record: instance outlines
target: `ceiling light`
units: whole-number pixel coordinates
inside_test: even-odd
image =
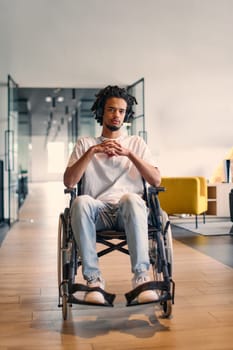
[[[46,96],[45,99],[46,102],[49,103],[53,100],[52,99],[51,96]]]
[[[62,96],[58,96],[57,98],[57,102],[61,103],[62,102],[64,101],[64,97]]]

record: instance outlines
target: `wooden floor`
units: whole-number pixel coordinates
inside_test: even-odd
[[[114,308],[107,308],[76,306],[72,307],[72,316],[69,321],[63,322],[61,311],[57,306],[56,251],[58,213],[63,210],[68,200],[63,193],[62,184],[50,183],[48,184],[35,184],[30,187],[30,194],[21,210],[20,219],[8,233],[0,249],[0,350],[61,350],[119,350],[134,349],[139,350],[154,349],[171,350],[175,349],[184,350],[216,350],[233,349],[233,269],[174,239],[174,279],[176,283],[176,296],[172,319],[161,319],[159,308],[152,305],[125,308],[124,293],[130,289],[131,276],[128,257],[123,254],[115,252],[104,257],[100,262],[109,291],[117,294]]]

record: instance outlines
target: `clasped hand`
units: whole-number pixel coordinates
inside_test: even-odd
[[[120,143],[114,140],[107,140],[96,146],[98,149],[97,148],[97,153],[104,153],[108,155],[109,157],[116,156],[128,156],[129,154],[129,150],[123,147],[122,146]]]

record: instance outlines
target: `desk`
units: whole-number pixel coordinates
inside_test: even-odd
[[[212,215],[214,215],[222,217],[230,217],[229,195],[230,192],[233,187],[233,183],[218,183],[216,184],[212,184],[208,185],[208,207],[207,214]]]

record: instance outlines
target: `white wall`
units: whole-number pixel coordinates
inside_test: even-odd
[[[61,172],[49,172],[48,156],[47,147],[45,144],[45,137],[35,136],[32,140],[31,160],[32,158],[30,173],[32,182],[56,181],[63,181],[63,176],[64,170],[66,166],[66,159],[68,152],[68,144],[64,139],[65,147],[64,154],[54,153],[54,159],[64,159],[63,165],[59,168]]]
[[[233,7],[233,0],[65,0],[0,0],[0,41],[1,53],[4,64],[0,69],[1,76],[8,73],[23,87],[52,87],[56,86],[71,87],[96,87],[108,84],[129,84],[141,77],[145,77],[146,101],[146,125],[149,132],[148,144],[157,156],[163,175],[203,175],[208,178],[233,145],[233,104],[232,100],[233,82],[233,23],[232,19]]]

